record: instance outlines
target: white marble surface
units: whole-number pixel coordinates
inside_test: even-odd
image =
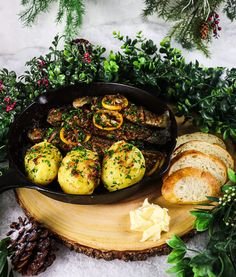
[[[111,37],[114,30],[126,34],[132,35],[142,29],[144,34],[152,39],[157,43],[167,34],[169,25],[161,20],[153,16],[147,21],[143,21],[140,12],[144,5],[142,0],[86,0],[86,16],[82,27],[79,36],[89,39],[92,43],[99,44],[103,44],[108,50],[113,49],[118,49],[118,43]],[[0,3],[0,68],[5,67],[15,71],[20,75],[25,69],[24,63],[34,56],[46,53],[54,36],[63,31],[63,25],[55,25],[54,20],[56,13],[56,7],[54,6],[52,11],[39,17],[36,25],[31,28],[24,28],[18,20],[18,15],[20,11],[20,0],[2,1]],[[168,266],[166,262],[166,257],[154,257],[142,262],[130,262],[114,261],[108,262],[101,260],[96,260],[70,251],[61,246],[56,262],[46,272],[41,275],[43,277],[60,277],[64,276],[73,277],[95,277],[99,276],[108,277],[118,277],[122,276],[126,277],[162,277],[167,276],[165,271]],[[220,39],[214,41],[211,47],[212,56],[211,59],[207,59],[199,52],[184,52],[187,60],[199,59],[200,63],[206,66],[219,66],[234,67],[236,64],[236,53],[235,49],[236,37],[236,23],[230,24],[229,20],[222,16],[221,24],[223,28]],[[15,200],[12,192],[7,192],[0,196],[0,236],[2,237],[7,232],[9,224],[20,215],[24,215]],[[201,248],[204,244],[204,235],[198,236],[190,242],[191,247]]]

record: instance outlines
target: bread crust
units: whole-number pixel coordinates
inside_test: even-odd
[[[180,199],[175,195],[174,190],[175,186],[182,178],[191,177],[199,178],[206,182],[211,188],[212,192],[210,196],[218,196],[219,192],[220,192],[220,188],[219,184],[217,180],[211,173],[204,171],[200,169],[189,167],[185,167],[187,168],[180,169],[173,173],[169,176],[166,179],[163,183],[162,188],[162,194],[165,200],[172,203],[181,204],[196,204],[205,203],[209,202],[209,200],[201,201],[184,201]]]
[[[169,177],[172,168],[175,162],[176,162],[180,159],[185,157],[188,155],[197,155],[201,157],[207,157],[211,159],[214,162],[220,167],[223,169],[224,175],[223,177],[224,179],[221,185],[223,185],[227,180],[227,168],[225,164],[219,158],[215,156],[210,154],[206,154],[199,151],[193,150],[188,150],[179,154],[179,155],[172,159],[167,175],[168,174]],[[166,176],[165,174],[164,179],[165,181]],[[173,174],[172,172],[171,174]]]
[[[182,151],[185,147],[189,145],[190,146],[194,144],[197,145],[197,144],[205,146],[210,148],[213,147],[221,154],[227,157],[228,163],[230,166],[228,167],[234,169],[234,160],[228,151],[221,146],[217,145],[219,144],[214,144],[206,142],[199,140],[192,140],[178,146],[173,153],[173,156],[172,154],[173,159],[185,151],[189,151],[191,149]],[[222,158],[218,157],[226,166],[227,168],[227,165]],[[205,154],[209,154],[204,152],[203,152],[200,150],[196,150]],[[210,154],[208,155],[212,155],[216,156],[214,154]]]
[[[226,146],[223,140],[219,138],[219,137],[212,134],[199,132],[195,132],[195,133],[186,134],[179,137],[178,136],[177,143],[177,147],[189,141],[195,140],[199,140],[208,142],[210,138],[215,141],[214,144],[216,144],[220,146],[225,149],[226,149]],[[199,139],[205,136],[206,137],[206,141],[205,139]],[[189,140],[185,141],[185,138],[190,138]],[[185,142],[180,142],[183,141]]]

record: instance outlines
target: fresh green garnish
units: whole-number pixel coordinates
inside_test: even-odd
[[[197,231],[202,232],[208,230],[208,241],[205,249],[200,251],[196,249],[189,249],[185,243],[177,236],[173,236],[167,243],[173,250],[168,257],[168,262],[174,266],[167,270],[168,273],[176,274],[174,276],[193,277],[232,277],[236,276],[236,175],[233,170],[229,169],[228,174],[230,181],[225,185],[222,188],[223,195],[219,198],[213,197],[207,197],[210,200],[218,204],[211,209],[199,208],[190,213],[196,217],[194,225]],[[212,206],[212,203],[207,205]]]

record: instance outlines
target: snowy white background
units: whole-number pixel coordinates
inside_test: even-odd
[[[157,43],[167,34],[170,25],[159,19],[154,16],[145,21],[141,17],[141,11],[144,6],[142,0],[86,0],[86,15],[79,36],[87,39],[96,44],[101,44],[108,49],[118,49],[119,45],[116,40],[112,38],[112,31],[119,31],[123,34],[134,35],[138,30],[143,30],[144,35],[152,39]],[[57,33],[61,34],[63,30],[64,26],[55,24],[56,6],[49,13],[41,15],[37,20],[37,24],[30,28],[24,28],[17,18],[20,11],[20,0],[14,0],[6,1],[0,0],[0,68],[5,67],[20,74],[25,70],[25,62],[34,56],[46,53],[54,37]],[[46,277],[46,276],[55,277],[96,277],[100,276],[107,277],[118,277],[122,276],[126,277],[162,277],[167,276],[165,272],[167,266],[166,261],[166,257],[154,257],[142,262],[132,262],[112,261],[108,262],[101,260],[96,260],[70,251],[62,246],[57,256],[55,263],[44,273],[39,276]],[[191,52],[183,51],[187,60],[193,60],[198,59],[200,63],[206,66],[218,66],[235,67],[236,63],[236,53],[235,49],[236,39],[236,23],[232,23],[221,15],[221,25],[223,28],[220,39],[214,41],[210,49],[212,53],[211,59],[206,59],[200,52]],[[9,224],[23,214],[16,202],[12,192],[7,192],[0,196],[0,237],[4,236],[8,229]],[[204,236],[198,236],[190,242],[191,247],[201,248],[204,244]]]

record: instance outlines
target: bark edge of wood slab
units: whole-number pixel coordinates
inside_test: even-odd
[[[60,227],[58,223],[58,218],[54,218],[47,212],[51,212],[45,207],[47,211],[45,211],[41,201],[44,198],[51,202],[59,202],[46,197],[35,191],[27,189],[20,189],[15,192],[17,201],[28,217],[35,221],[43,224],[54,234],[57,239],[70,249],[94,258],[109,260],[117,259],[127,261],[138,261],[145,260],[149,257],[157,255],[167,255],[171,250],[165,242],[164,240],[161,245],[154,246],[157,244],[155,243],[150,243],[152,247],[149,247],[149,243],[139,243],[139,239],[141,239],[141,233],[130,231],[129,233],[129,223],[127,217],[125,224],[121,228],[121,232],[117,234],[114,226],[119,226],[120,220],[126,214],[130,207],[139,206],[147,196],[150,200],[157,192],[151,188],[144,195],[137,195],[137,199],[133,199],[121,203],[121,218],[117,211],[117,203],[114,208],[103,205],[96,207],[98,211],[98,221],[102,220],[102,216],[103,212],[99,212],[99,209],[114,209],[114,216],[108,215],[109,219],[104,215],[105,219],[104,224],[107,224],[106,220],[109,220],[107,230],[100,230],[101,226],[103,226],[103,222],[96,227],[97,229],[92,231],[93,239],[94,241],[101,240],[100,247],[94,247],[90,245],[89,236],[86,238],[88,243],[82,243],[73,239],[66,235],[65,229],[78,227],[79,231],[84,232],[80,223],[76,223],[72,227],[70,222],[66,219],[64,225]],[[168,238],[175,233],[180,236],[186,241],[195,235],[196,231],[191,228],[193,220],[191,216],[188,212],[192,207],[188,206],[184,213],[183,221],[189,221],[189,224],[176,224],[176,233],[173,229]],[[116,249],[118,243],[119,247],[121,243],[114,242],[114,251],[109,246],[109,240],[107,245],[107,239],[100,239],[100,235],[105,238],[108,234],[108,239],[114,239],[117,235],[121,241],[124,237],[124,244],[129,245],[128,240],[126,237],[126,231],[128,236],[133,240],[130,244],[130,249],[123,249],[125,250]],[[93,220],[88,217],[93,217],[96,215],[95,207],[89,206],[83,206],[91,209],[87,211],[88,220],[84,225],[87,229]],[[78,213],[83,213],[84,210],[82,205],[73,205],[75,210],[71,212],[71,216],[75,218],[75,212],[78,208]],[[52,203],[52,207],[55,204],[55,214],[60,211],[56,209],[57,203]],[[143,249],[133,249],[138,246],[136,244],[143,246]],[[31,201],[29,199],[32,194],[37,196]],[[157,203],[164,201],[160,195]],[[54,229],[55,225],[59,226],[59,233],[58,229]],[[109,233],[111,229],[111,237],[109,238]],[[69,206],[67,211],[70,211],[71,206]],[[31,195],[25,195],[30,191]],[[104,247],[101,246],[104,240]],[[37,208],[41,211],[37,213]],[[174,213],[174,207],[171,212]],[[174,220],[178,220],[178,216]],[[48,201],[44,203],[47,205]],[[56,224],[52,221],[55,220]],[[89,233],[92,230],[88,230]]]

